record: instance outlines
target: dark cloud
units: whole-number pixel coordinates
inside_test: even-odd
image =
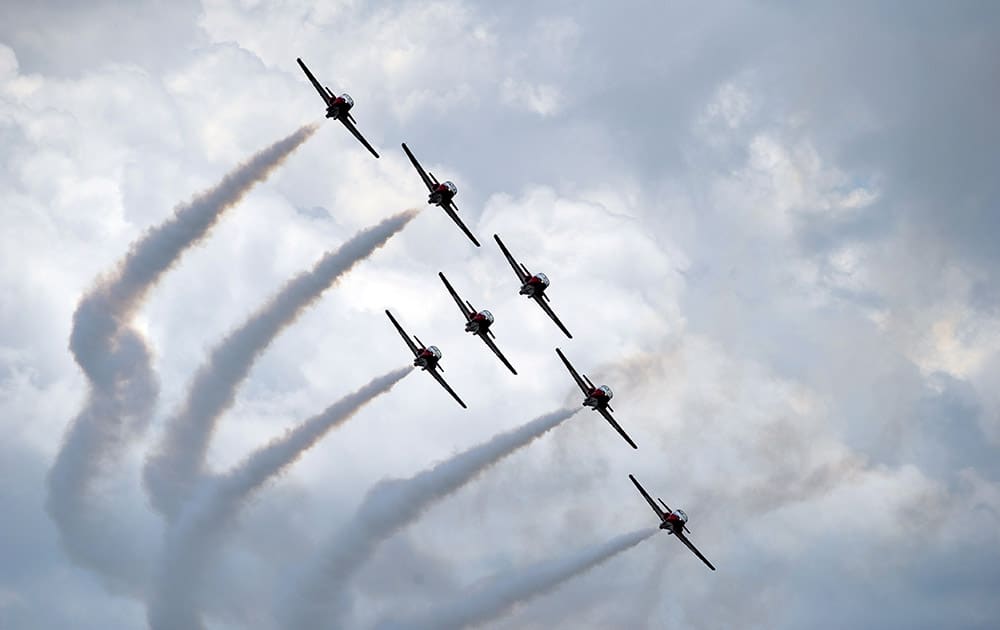
[[[651,514],[627,483],[629,471],[690,513],[697,543],[721,570],[705,580],[674,541],[661,536],[516,611],[495,627],[988,627],[995,626],[998,409],[997,166],[997,8],[993,3],[857,2],[819,6],[785,2],[742,2],[717,9],[687,2],[501,4],[444,0],[434,3],[214,3],[122,7],[15,2],[0,29],[0,191],[5,229],[0,233],[0,423],[22,449],[2,454],[2,497],[18,514],[0,584],[0,625],[19,627],[129,627],[142,624],[142,602],[106,593],[105,583],[67,564],[41,506],[43,472],[83,394],[83,381],[64,348],[78,296],[186,191],[198,190],[256,146],[319,115],[319,103],[293,61],[300,55],[335,88],[353,93],[361,126],[384,153],[375,163],[340,128],[329,124],[214,238],[174,271],[135,322],[153,346],[164,406],[175,408],[204,350],[287,278],[353,232],[422,199],[423,191],[397,146],[404,140],[439,174],[458,181],[462,213],[480,237],[498,231],[518,254],[553,277],[553,305],[574,332],[573,362],[615,389],[617,415],[641,447],[626,453],[599,416],[581,413],[389,539],[353,584],[359,625],[407,611],[422,614],[461,595],[465,586],[649,522]],[[379,404],[384,410],[344,427],[246,510],[241,526],[205,573],[206,618],[219,627],[269,626],[275,593],[352,514],[378,478],[403,478],[563,401],[571,386],[554,356],[550,325],[511,294],[512,277],[492,248],[471,252],[437,211],[425,214],[275,343],[250,377],[205,458],[224,470],[294,417],[303,417],[406,355],[378,315],[388,306],[400,310],[422,338],[442,344],[449,378],[471,410],[448,409],[428,383],[409,378]],[[502,344],[523,375],[507,378],[464,337],[432,276],[441,269],[496,312]],[[103,493],[120,535],[119,557],[158,539],[160,525],[141,496],[130,452]]]

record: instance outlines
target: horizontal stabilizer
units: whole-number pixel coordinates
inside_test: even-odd
[[[523,263],[519,263],[525,274],[530,277],[531,275],[530,271],[528,269]]]
[[[335,100],[336,96],[332,90],[327,86],[325,89],[331,98]]]
[[[591,380],[584,374],[582,377],[589,387],[593,389],[595,387]]]
[[[425,349],[426,347],[419,338],[415,335],[413,336],[416,341],[421,347],[421,349]]]
[[[433,174],[434,173],[427,172],[428,176],[435,185],[439,184],[439,182]]]

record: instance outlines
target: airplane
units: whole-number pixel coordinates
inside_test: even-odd
[[[602,415],[607,422],[636,450],[637,446],[610,414],[614,411],[609,402],[613,395],[611,388],[606,385],[596,387],[585,375],[581,376],[573,367],[560,349],[556,348],[557,353],[586,397],[582,404],[591,407]]]
[[[349,112],[355,103],[348,93],[344,93],[338,96],[332,92],[329,87],[323,88],[301,59],[297,58],[298,63],[327,105],[326,117],[338,120],[378,159],[378,154],[356,128],[356,121]]]
[[[688,517],[682,509],[672,510],[660,499],[659,500],[665,510],[661,510],[631,473],[629,477],[639,491],[650,505],[661,521],[659,528],[667,531],[668,535],[673,534],[713,571],[717,570],[685,536],[684,532],[691,533],[687,527]]]
[[[439,182],[432,174],[425,172],[405,143],[401,145],[429,191],[428,203],[440,206],[477,247],[481,246],[479,242],[457,215],[458,209],[453,200],[458,191],[454,183],[450,181]]]
[[[495,336],[490,329],[494,321],[493,315],[487,310],[477,311],[468,300],[463,302],[446,278],[443,273],[439,272],[439,276],[466,319],[465,331],[477,335],[496,355],[511,372],[516,375],[516,371],[499,349],[494,342]]]
[[[517,263],[509,251],[502,242],[498,235],[494,234],[495,239],[519,280],[522,284],[519,293],[533,299],[569,339],[572,335],[554,313],[547,303],[550,299],[545,292],[550,283],[548,277],[543,273],[532,274],[523,263]]]
[[[409,348],[413,353],[415,358],[413,362],[414,366],[430,373],[442,386],[464,409],[468,407],[448,384],[440,373],[444,369],[439,365],[443,353],[435,346],[425,346],[419,339],[414,336],[415,344],[387,308],[385,312]],[[416,344],[420,344],[419,348]]]

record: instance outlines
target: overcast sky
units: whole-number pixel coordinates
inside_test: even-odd
[[[411,334],[442,347],[445,376],[470,407],[463,411],[425,374],[411,374],[310,450],[227,524],[202,577],[199,607],[208,628],[274,627],[279,605],[380,479],[411,477],[437,462],[580,398],[553,349],[560,346],[580,371],[614,388],[616,417],[640,446],[633,452],[594,412],[582,412],[500,462],[391,537],[335,595],[352,602],[342,623],[354,629],[422,615],[519,568],[572,554],[657,522],[626,476],[689,514],[693,540],[719,570],[714,573],[663,533],[490,622],[494,628],[995,628],[1000,622],[1000,183],[1000,8],[991,2],[732,2],[715,8],[694,2],[227,2],[8,2],[0,26],[0,558],[0,628],[142,628],[166,527],[142,487],[143,466],[210,350],[291,278],[359,231],[427,199],[399,144],[405,141],[429,171],[457,182],[460,213],[484,246],[475,249],[438,208],[429,207],[285,330],[255,364],[209,446],[210,469],[224,472],[255,449],[376,377],[408,364],[408,353],[382,312],[389,307]],[[159,392],[150,428],[133,436],[88,497],[106,513],[107,538],[95,552],[138,568],[129,586],[73,557],[46,508],[46,477],[89,387],[68,346],[76,303],[145,231],[255,152],[322,118],[323,106],[294,61],[298,56],[335,92],[350,91],[359,128],[383,155],[377,160],[330,120],[163,277],[133,320],[151,348]],[[551,277],[551,305],[574,334],[570,341],[525,297],[491,238],[496,232],[524,264]],[[436,272],[442,270],[465,299],[494,313],[497,343],[519,371],[512,376],[463,325]]]

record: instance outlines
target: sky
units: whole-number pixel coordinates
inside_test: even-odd
[[[431,627],[460,605],[485,604],[469,617],[490,628],[995,628],[1000,622],[1000,197],[1000,122],[1000,9],[992,2],[731,2],[338,2],[9,2],[0,25],[0,369],[0,628],[170,628],[194,622],[214,630],[291,627],[294,607],[312,595],[336,607],[316,613],[333,628]],[[327,253],[348,258],[364,243],[330,288],[308,296],[240,368],[184,507],[165,507],[146,473],[216,349]],[[133,244],[184,208],[205,208],[241,163],[298,132],[295,146],[254,176],[209,227],[130,302],[100,301]],[[402,509],[378,488],[416,488],[478,445],[498,443],[556,415],[558,423]],[[427,376],[416,371],[382,387],[410,358],[383,312],[388,307],[410,333],[442,348],[445,376],[470,408],[463,410]],[[553,350],[558,347],[593,380],[613,387],[615,416],[640,447],[635,452],[589,409],[561,418],[582,398]],[[691,539],[719,570],[711,572],[667,534],[639,535],[657,519],[627,479],[631,472],[650,492],[690,515]],[[433,174],[457,182],[460,214],[484,246],[476,249],[427,197],[399,143],[405,142]],[[298,56],[335,92],[350,91],[359,128],[383,155],[377,161],[332,120],[295,62]],[[494,232],[529,269],[549,275],[551,305],[574,335],[570,341],[525,297],[493,241]],[[220,502],[263,454],[275,454],[304,420],[351,407],[296,454],[283,455],[231,503]],[[511,375],[463,326],[438,271],[471,303],[494,312],[497,343],[519,372]],[[83,417],[94,419],[100,444],[72,496],[53,495],[56,464],[81,447],[73,430]],[[370,549],[347,578],[332,569],[348,533],[361,531]],[[106,305],[109,340],[80,329],[79,304]],[[384,535],[364,526],[376,498]],[[81,355],[70,340],[74,337],[112,354]],[[69,529],[54,505],[81,510]],[[401,215],[406,225],[380,235],[378,226]]]

